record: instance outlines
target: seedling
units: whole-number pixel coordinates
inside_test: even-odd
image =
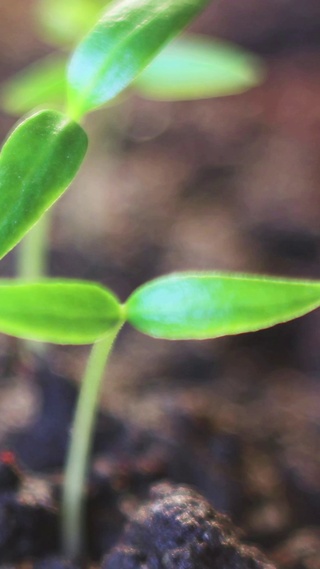
[[[0,283],[0,331],[23,338],[66,344],[79,344],[94,343],[83,381],[76,412],[70,449],[66,467],[63,506],[63,534],[66,553],[72,556],[79,554],[82,538],[82,510],[83,492],[94,423],[103,373],[114,342],[122,326],[127,322],[149,336],[171,340],[203,339],[258,330],[298,317],[320,306],[320,283],[214,273],[182,273],[153,280],[137,289],[123,305],[110,290],[96,284],[71,281],[48,280],[37,283]]]
[[[182,273],[159,278],[138,288],[123,305],[110,290],[95,283],[50,279],[36,280],[32,282],[3,280],[0,284],[0,331],[24,339],[63,344],[93,344],[79,397],[66,469],[62,510],[64,551],[73,558],[81,554],[83,492],[95,418],[103,373],[114,343],[122,326],[127,322],[149,336],[171,340],[197,340],[258,330],[298,317],[320,306],[320,282],[288,280],[254,276],[207,272],[203,273]],[[112,4],[74,53],[68,69],[68,110],[66,114],[53,110],[40,111],[27,119],[16,128],[3,147],[0,160],[0,258],[12,249],[64,192],[76,174],[85,155],[88,137],[78,122],[87,113],[107,103],[131,84],[167,42],[177,35],[211,0],[123,0]],[[159,78],[164,76],[165,66],[158,61],[158,67],[150,67],[143,84],[155,87]],[[185,88],[173,88],[169,80],[165,92],[172,91],[169,98],[180,97],[187,91],[185,78]],[[248,60],[241,58],[232,62],[240,72]],[[32,248],[24,261],[27,266],[39,249]],[[208,94],[209,80],[201,92]],[[187,97],[193,98],[196,92],[192,88]]]

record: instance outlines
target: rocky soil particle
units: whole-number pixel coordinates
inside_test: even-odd
[[[102,569],[275,569],[273,564],[262,557],[256,549],[241,544],[235,531],[227,517],[216,512],[204,498],[194,491],[184,486],[177,486],[167,483],[155,485],[151,492],[151,500],[139,509],[137,513],[128,524],[119,543],[104,560],[102,564]]]

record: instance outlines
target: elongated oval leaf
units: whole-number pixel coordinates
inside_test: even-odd
[[[19,125],[13,132],[3,147],[0,156],[0,258],[13,248],[42,215],[60,196],[67,188],[77,172],[84,157],[87,147],[87,136],[81,127],[57,111],[43,111],[36,114]]]
[[[118,300],[112,293],[98,284],[64,280],[58,281],[49,279],[36,283],[27,283],[16,281],[0,281],[0,332],[19,337],[39,341],[63,344],[84,344],[93,343],[103,337],[121,321],[121,308]]]
[[[203,8],[209,4],[211,0],[121,0],[112,4],[102,18],[75,51],[70,63],[68,75],[70,112],[76,117],[103,104],[118,94],[129,85],[132,81],[146,66],[168,41],[174,38]]]
[[[65,75],[67,62],[66,56],[60,55],[51,55],[36,62],[25,68],[7,81],[1,87],[1,107],[6,113],[19,116],[29,112],[33,109],[44,105],[59,108],[64,103],[66,91],[66,80]]]
[[[261,62],[255,57],[236,46],[225,42],[190,34],[184,38],[179,39],[165,47],[150,64],[137,78],[134,85],[144,97],[159,100],[187,100],[223,96],[239,93],[247,90],[255,86],[263,80],[263,71]]]
[[[278,279],[265,277],[211,273],[182,273],[157,279],[141,287],[134,292],[127,302],[127,317],[129,322],[139,330],[149,335],[167,339],[202,339],[259,330],[300,316],[320,306],[320,283]]]

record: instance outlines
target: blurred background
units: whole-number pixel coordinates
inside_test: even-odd
[[[316,0],[241,0],[216,0],[194,24],[192,31],[231,41],[262,57],[267,71],[262,84],[239,95],[181,102],[151,101],[133,91],[115,105],[92,114],[84,123],[90,137],[89,155],[76,181],[54,208],[50,250],[50,275],[96,280],[107,285],[125,300],[134,288],[157,275],[179,270],[224,270],[320,279],[320,3]],[[164,476],[194,485],[219,509],[229,513],[251,539],[269,548],[297,529],[320,524],[320,315],[318,311],[291,323],[253,334],[202,342],[166,342],[145,337],[127,327],[123,331],[111,365],[101,404],[121,420],[130,420],[132,428],[157,433],[158,446],[149,451],[162,465]],[[34,61],[54,51],[48,29],[41,24],[38,0],[0,0],[0,81],[5,81]],[[41,387],[10,369],[17,342],[1,336],[1,361],[0,438],[5,446],[8,429],[22,429],[37,419]],[[88,348],[50,348],[51,369],[76,381],[81,377]],[[1,263],[0,276],[14,276],[17,252],[13,251]],[[30,456],[20,444],[21,459],[28,468],[46,470],[46,464]],[[3,140],[18,118],[0,112],[0,135]],[[168,450],[163,441],[169,441],[174,459],[168,458]],[[53,4],[49,2],[45,8],[47,16]]]

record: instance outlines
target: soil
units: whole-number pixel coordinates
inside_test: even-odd
[[[311,411],[320,409],[315,390],[310,385],[302,390],[299,383],[288,377],[276,378],[270,385],[254,385],[252,380],[241,381],[241,389],[235,387],[237,379],[226,381],[186,381],[168,393],[158,385],[151,400],[143,402],[148,413],[151,405],[161,405],[162,415],[158,425],[148,429],[137,414],[135,421],[101,411],[98,419],[91,469],[86,492],[87,557],[95,563],[102,562],[103,569],[176,567],[180,569],[202,568],[272,568],[273,555],[278,568],[318,567],[319,539],[319,503],[320,497],[318,445],[318,425]],[[76,386],[42,362],[33,373],[24,371],[23,381],[31,381],[42,403],[29,427],[8,432],[4,438],[0,472],[0,558],[2,563],[17,566],[27,560],[34,567],[66,567],[67,560],[60,559],[59,508],[63,465],[76,394]],[[229,518],[242,530],[239,538]],[[245,547],[245,543],[255,544],[261,551]],[[261,550],[268,554],[269,562],[263,558]],[[228,513],[228,521],[219,512]]]
[[[254,334],[202,342],[167,342],[148,339],[127,327],[120,334],[102,396],[86,490],[86,568],[127,569],[320,569],[320,407],[319,312],[299,320]],[[96,280],[112,288],[124,300],[137,285],[155,276],[175,270],[214,269],[320,278],[320,240],[319,227],[320,143],[320,6],[318,0],[275,0],[262,4],[257,0],[215,2],[193,29],[233,40],[264,56],[269,71],[265,83],[247,94],[226,99],[169,104],[145,101],[135,95],[118,107],[92,115],[87,124],[91,139],[90,155],[76,183],[56,207],[51,238],[50,274]],[[60,556],[59,514],[63,469],[78,387],[89,349],[52,347],[40,358],[30,358],[14,339],[0,337],[0,569],[78,569],[81,565]],[[30,6],[23,0],[11,0],[2,9],[0,70],[3,78],[48,51],[31,29]],[[1,276],[14,275],[14,252],[1,261]],[[4,136],[13,120],[0,114],[0,130]]]

